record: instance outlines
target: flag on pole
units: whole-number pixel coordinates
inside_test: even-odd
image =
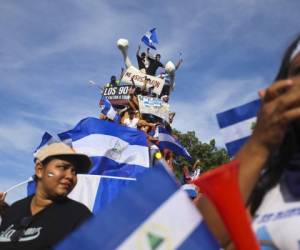
[[[255,100],[248,103],[223,112],[217,114],[217,120],[229,155],[233,157],[235,154],[241,147],[252,133],[254,127],[256,122],[256,117],[258,110],[260,106],[260,100]]]
[[[185,192],[179,189],[175,180],[162,165],[150,169],[135,182],[130,185],[111,204],[98,213],[90,220],[84,224],[56,247],[57,250],[63,250],[70,249],[75,250],[84,249],[88,250],[95,249],[128,249],[132,250],[153,249],[187,249],[191,250],[195,249],[216,250],[220,248],[212,236],[197,209],[192,203]]]
[[[119,123],[121,118],[120,117],[120,116],[114,109],[112,105],[109,100],[105,97],[103,97],[103,103],[101,113],[105,115],[109,119],[117,123]]]
[[[94,118],[85,118],[78,123],[73,129],[59,134],[55,137],[51,136],[48,132],[45,133],[37,150],[43,146],[58,140],[64,142],[68,142],[77,152],[87,154],[91,159],[93,164],[89,174],[97,174],[112,175],[116,176],[120,175],[124,177],[135,177],[137,174],[142,172],[150,166],[149,150],[145,133],[141,131],[123,126],[119,124]]]
[[[158,145],[161,150],[163,150],[166,148],[167,148],[174,152],[175,154],[180,155],[186,158],[187,160],[192,161],[192,158],[189,153],[183,145],[169,133],[168,132],[165,128],[161,127],[158,127],[158,135],[159,145]]]
[[[74,128],[58,135],[61,139],[70,138],[72,141],[72,145],[76,152],[87,154],[90,158],[93,164],[89,174],[98,174],[128,177],[133,177],[149,168],[149,151],[145,133],[141,131],[123,126],[119,124],[94,118],[85,118],[78,123]]]
[[[158,40],[156,32],[156,28],[154,28],[149,31],[145,33],[141,39],[142,43],[143,41],[145,45],[151,48],[156,50],[156,46],[155,48],[154,43],[158,44]]]

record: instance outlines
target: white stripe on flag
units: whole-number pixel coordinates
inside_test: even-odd
[[[136,145],[132,145],[121,139],[113,136],[101,134],[92,134],[73,142],[73,146],[76,151],[80,153],[84,153],[91,157],[96,156],[104,156],[113,160],[119,163],[124,163],[146,167],[149,167],[149,158],[148,147],[144,146]]]
[[[150,217],[133,232],[117,249],[120,250],[132,249],[131,250],[147,249],[151,250],[148,236],[150,234],[163,240],[162,244],[163,248],[157,248],[160,249],[176,249],[182,244],[201,222],[202,218],[196,208],[191,202],[184,191],[178,189],[174,194],[152,213]]]
[[[95,199],[98,189],[101,176],[97,175],[78,174],[77,177],[78,180],[76,185],[72,191],[68,196],[70,198],[77,201],[82,203],[88,207],[92,212],[93,210]]]
[[[183,147],[179,145],[178,142],[176,142],[175,138],[170,135],[169,135],[165,133],[160,132],[159,135],[159,141],[164,141],[171,142],[175,144],[179,147],[181,148]]]
[[[112,106],[111,106],[106,115],[108,118],[113,120],[116,116],[117,114],[115,110],[114,110]]]
[[[252,129],[253,123],[255,123],[257,118],[255,117],[248,119],[234,124],[225,128],[221,129],[221,133],[223,137],[225,143],[231,142],[243,138],[250,136],[252,133]]]

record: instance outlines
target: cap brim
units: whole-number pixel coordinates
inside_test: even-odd
[[[53,155],[50,157],[60,157],[72,160],[76,163],[75,164],[76,172],[80,174],[83,174],[88,173],[91,167],[92,163],[90,159],[87,155],[83,154],[56,154],[58,155]]]

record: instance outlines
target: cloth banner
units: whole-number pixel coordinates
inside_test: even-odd
[[[138,97],[139,105],[139,109],[141,114],[151,114],[161,118],[166,121],[169,122],[169,104],[165,102],[158,98],[143,96],[139,95]]]
[[[121,81],[124,84],[131,84],[132,86],[132,78],[134,81],[136,86],[140,87],[144,86],[145,75],[148,79],[149,79],[146,86],[147,88],[154,87],[153,89],[153,93],[160,95],[165,82],[165,80],[161,78],[145,74],[146,73],[143,73],[135,67],[132,66],[127,69],[122,78]]]

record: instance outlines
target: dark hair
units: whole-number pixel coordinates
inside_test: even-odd
[[[5,214],[7,210],[10,206],[4,201],[0,201],[0,215],[1,217]]]
[[[267,165],[263,173],[260,177],[249,199],[250,208],[250,212],[253,216],[261,203],[265,194],[278,183],[282,175],[283,171],[289,160],[294,153],[299,152],[300,146],[297,140],[297,133],[294,125],[292,123],[287,131],[284,139],[278,150],[272,154],[268,161]],[[300,39],[300,34],[291,44],[286,51],[283,57],[279,70],[275,79],[275,81],[286,79],[288,78],[289,69],[290,65],[290,59],[292,54],[297,46]]]

